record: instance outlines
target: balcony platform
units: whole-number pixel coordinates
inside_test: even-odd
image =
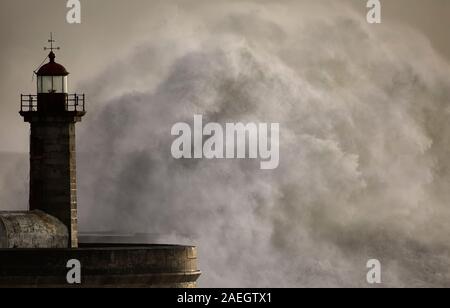
[[[82,117],[86,114],[85,99],[85,94],[48,93],[42,93],[44,94],[30,95],[21,95],[21,102],[19,114],[23,117],[25,122],[80,122]]]

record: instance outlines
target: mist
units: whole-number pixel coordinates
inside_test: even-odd
[[[107,231],[157,234],[164,243],[198,245],[202,275],[198,285],[202,287],[366,287],[366,262],[375,257],[383,266],[382,287],[450,287],[449,227],[450,205],[450,126],[449,121],[450,67],[421,33],[404,25],[369,25],[362,14],[330,0],[317,3],[291,2],[287,5],[267,1],[255,2],[235,2],[173,7],[171,25],[151,31],[146,39],[129,48],[127,56],[114,59],[106,69],[83,80],[76,86],[89,96],[88,114],[77,127],[79,219],[81,229],[87,231]],[[280,123],[280,164],[276,170],[261,170],[255,160],[174,160],[171,155],[171,126],[178,122],[191,122],[194,114],[202,114],[205,122],[249,122]]]

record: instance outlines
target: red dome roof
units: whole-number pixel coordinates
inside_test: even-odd
[[[49,57],[50,61],[46,64],[41,67],[36,74],[39,76],[65,76],[69,75],[69,74],[65,68],[65,67],[55,62],[55,54],[52,52],[50,52]]]

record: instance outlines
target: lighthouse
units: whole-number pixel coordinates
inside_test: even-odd
[[[122,240],[115,242],[110,239],[115,237],[98,238],[94,236],[94,241],[81,237],[82,241],[78,243],[77,212],[77,187],[76,164],[75,125],[86,115],[84,94],[69,94],[68,72],[63,65],[57,63],[54,51],[60,48],[52,46],[55,42],[51,36],[49,42],[48,62],[36,71],[37,81],[35,94],[21,95],[20,114],[30,126],[30,182],[29,211],[0,211],[0,287],[156,287],[166,287],[189,288],[194,287],[201,273],[197,265],[197,248],[193,246],[150,244],[145,239],[129,238],[129,242]],[[82,267],[80,282],[75,285],[67,279],[69,272],[68,266],[73,260]]]
[[[55,41],[52,34],[49,41],[50,47],[43,48],[50,51],[48,55],[48,62],[35,71],[37,79],[36,95],[21,95],[21,105],[20,114],[26,122],[30,123],[30,150],[29,207],[30,211],[41,211],[58,219],[68,228],[68,248],[78,248],[77,210],[76,144],[75,131],[75,124],[81,121],[82,117],[86,114],[84,94],[69,94],[68,84],[68,77],[69,73],[63,65],[57,63],[54,51],[60,48],[54,46]]]

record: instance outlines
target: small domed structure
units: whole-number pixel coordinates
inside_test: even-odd
[[[68,229],[63,223],[54,217],[38,210],[29,212],[0,212],[0,249],[11,248],[66,248],[68,245]]]

